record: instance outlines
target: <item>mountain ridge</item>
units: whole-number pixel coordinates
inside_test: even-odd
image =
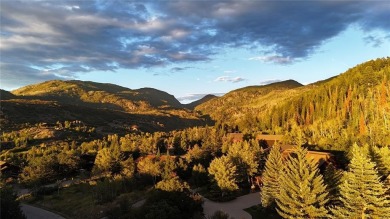
[[[200,105],[206,102],[215,98],[218,98],[218,96],[212,94],[208,94],[203,97],[199,99],[187,104],[182,104],[187,108],[193,110],[199,105]]]
[[[212,100],[200,105],[195,109],[209,116],[218,124],[246,133],[262,132],[280,134],[288,133],[290,144],[297,136],[311,144],[316,144],[319,148],[326,149],[335,148],[342,151],[353,142],[365,142],[370,138],[370,144],[377,145],[390,145],[390,125],[390,57],[367,61],[357,65],[336,76],[304,86],[282,90],[273,90],[269,92],[256,92],[246,89],[230,92],[217,100]]]
[[[47,100],[56,101],[63,103],[90,106],[100,103],[111,109],[120,110],[131,112],[150,110],[157,108],[181,108],[181,104],[174,96],[162,91],[152,88],[132,89],[108,83],[100,83],[88,81],[68,80],[70,81],[52,80],[37,84],[29,85],[15,90],[10,93],[20,97],[32,99],[35,98]]]

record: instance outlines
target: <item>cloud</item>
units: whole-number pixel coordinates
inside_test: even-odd
[[[247,80],[241,77],[237,77],[225,76],[221,76],[217,78],[213,81],[222,82],[229,82],[236,83],[241,82]]]
[[[363,39],[365,43],[374,47],[380,47],[385,41],[390,40],[390,35],[384,36],[373,35],[369,35],[363,38]]]
[[[190,103],[194,101],[198,100],[210,94],[189,94],[181,97],[179,97],[176,99],[180,101],[180,102],[185,104],[186,103]],[[220,96],[222,96],[226,93],[211,93],[211,95]]]
[[[279,64],[289,64],[293,63],[294,59],[289,57],[285,57],[276,55],[273,55],[269,56],[261,56],[253,57],[249,58],[249,60],[253,60],[265,62],[267,63],[268,62]]]
[[[37,69],[23,65],[15,64],[8,64],[0,63],[1,75],[1,80],[0,84],[2,88],[7,87],[16,87],[13,85],[21,83],[24,84],[35,83],[48,80],[62,79],[68,79],[65,77],[61,77],[61,75],[56,75],[46,71]]]
[[[173,72],[179,72],[187,70],[192,68],[194,67],[173,67],[173,69],[172,67],[170,71]]]
[[[121,68],[128,69],[162,67],[175,64],[208,61],[226,48],[246,48],[254,50],[264,55],[262,60],[279,64],[287,64],[310,56],[325,42],[353,25],[368,33],[378,30],[390,32],[390,5],[385,1],[247,1],[137,1],[68,1],[64,0],[46,1],[21,0],[21,1],[0,1],[0,17],[1,21],[0,42],[1,63],[10,66],[17,64],[19,69],[34,66],[38,69],[51,69],[42,76],[42,72],[32,70],[25,74],[20,74],[21,80],[33,82],[39,78],[75,77],[78,73],[100,70],[109,73]],[[57,69],[52,66],[62,66]],[[18,84],[17,80],[12,82]]]

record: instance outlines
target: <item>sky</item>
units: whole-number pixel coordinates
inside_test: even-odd
[[[83,80],[115,84],[134,89],[145,87],[151,87],[168,92],[184,103],[193,101],[207,94],[221,95],[234,89],[254,85],[261,85],[284,80],[293,79],[303,84],[307,84],[337,75],[358,64],[372,59],[390,56],[390,1],[362,0],[332,0],[328,1],[310,0],[303,1],[287,0],[280,1],[262,0],[242,0],[208,1],[204,0],[118,1],[89,0],[69,1],[62,0],[40,1],[30,1],[0,0],[0,89],[11,90],[27,85],[55,79],[64,80]]]

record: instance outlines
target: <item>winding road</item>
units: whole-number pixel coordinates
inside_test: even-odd
[[[209,216],[213,215],[215,211],[220,210],[228,214],[232,217],[236,219],[252,219],[251,215],[245,211],[243,209],[251,207],[251,206],[260,204],[260,196],[258,192],[257,192],[246,195],[242,196],[241,196],[231,201],[227,202],[214,202],[205,198],[204,199],[203,210],[206,217]]]
[[[21,204],[21,208],[27,219],[65,219],[65,218],[59,215],[49,211],[39,208],[29,205],[25,204]]]

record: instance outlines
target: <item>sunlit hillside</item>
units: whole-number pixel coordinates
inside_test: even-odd
[[[168,93],[150,88],[133,90],[111,84],[77,81],[51,81],[27,86],[11,92],[1,90],[1,147],[0,154],[2,203],[3,198],[12,203],[17,215],[19,201],[36,205],[60,213],[69,218],[161,218],[203,218],[205,214],[225,218],[229,215],[251,215],[255,218],[314,218],[319,217],[347,218],[351,215],[370,215],[374,218],[385,218],[389,215],[390,169],[390,58],[383,58],[362,63],[335,77],[304,86],[296,81],[290,80],[267,85],[246,87],[232,91],[221,97],[209,95],[202,99],[186,105],[180,103]],[[357,205],[350,195],[363,194],[358,202],[372,206],[369,212]],[[27,193],[18,197],[14,191]],[[295,197],[302,197],[298,203]]]

